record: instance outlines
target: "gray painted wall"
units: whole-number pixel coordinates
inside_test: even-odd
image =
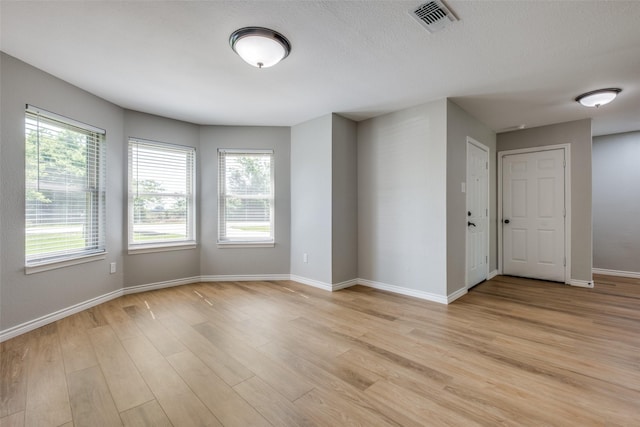
[[[126,198],[123,193],[125,174],[122,159],[124,147],[122,109],[3,53],[0,53],[1,131],[2,156],[0,160],[0,180],[2,184],[2,196],[0,208],[1,223],[0,238],[2,249],[0,285],[0,331],[108,293],[121,288],[122,284],[123,211]],[[24,133],[25,107],[27,103],[106,130],[107,158],[107,235],[106,242],[108,254],[106,259],[29,275],[24,274],[24,204],[24,162]],[[116,262],[119,268],[117,273],[109,274],[109,262]]]
[[[333,113],[332,118],[332,246],[332,283],[336,284],[358,278],[358,261],[357,257],[358,249],[357,233],[358,221],[357,198],[357,123]]]
[[[627,133],[594,137],[593,144],[593,263],[594,268],[640,273],[640,131]]]
[[[497,208],[496,197],[497,190],[496,179],[497,164],[496,159],[496,134],[485,125],[470,115],[456,104],[449,100],[447,104],[447,293],[451,294],[458,290],[466,287],[465,279],[466,265],[466,234],[467,230],[466,203],[466,194],[461,192],[461,183],[466,182],[467,136],[489,147],[489,271],[497,270],[497,233],[496,212]]]
[[[447,292],[446,266],[447,260],[446,237],[446,170],[447,158],[446,121],[447,103],[444,99],[364,121],[358,123],[358,266],[360,278],[382,283],[445,296]]]
[[[336,284],[357,278],[357,169],[357,124],[333,113],[292,127],[291,164],[292,229],[291,274],[327,284]],[[306,253],[308,257],[306,264],[302,257]]]
[[[124,226],[122,232],[124,260],[124,287],[147,284],[177,279],[183,279],[200,275],[200,265],[199,248],[152,253],[127,254],[127,234],[128,218],[127,205],[125,202],[123,209]],[[198,181],[200,166],[200,153],[199,149],[200,127],[192,124],[129,110],[124,111],[124,131],[125,147],[121,161],[124,166],[125,175],[123,193],[127,194],[127,180],[126,176],[128,164],[127,150],[129,137],[135,137],[154,141],[196,147],[196,189],[201,188]],[[200,243],[198,235],[199,225],[196,224],[197,239]],[[196,206],[200,206],[200,201],[196,199]],[[195,220],[199,221],[198,213]]]
[[[571,224],[571,279],[586,281],[592,281],[592,163],[592,146],[591,119],[576,121],[498,134],[497,139],[497,150],[500,151],[570,143],[571,147],[571,207],[572,211]]]
[[[200,130],[200,193],[201,197],[200,210],[200,271],[202,275],[245,275],[290,274],[290,221],[291,217],[290,194],[290,150],[291,130],[287,127],[246,127],[224,126],[203,126]],[[217,200],[218,178],[217,148],[273,149],[275,168],[275,248],[217,248],[217,212],[218,204]]]
[[[329,114],[291,127],[291,274],[328,284],[332,283],[332,137],[332,115]],[[303,253],[308,254],[308,263],[303,262]]]

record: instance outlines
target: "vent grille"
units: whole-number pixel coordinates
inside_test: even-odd
[[[453,22],[457,21],[457,19],[453,13],[445,6],[443,2],[439,0],[435,0],[423,4],[414,10],[410,11],[410,14],[424,27],[429,31],[432,32],[440,31]]]

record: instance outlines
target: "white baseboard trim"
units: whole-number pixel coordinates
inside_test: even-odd
[[[594,284],[593,280],[589,281],[582,280],[576,279],[568,279],[570,280],[566,283],[572,286],[588,288],[593,288]]]
[[[306,278],[301,276],[294,275],[290,275],[288,279],[289,280],[301,283],[310,286],[325,290],[326,291],[333,291],[333,287],[331,284],[320,281],[313,279]]]
[[[209,282],[232,281],[265,281],[286,280],[290,280],[290,274],[263,274],[261,275],[206,275],[200,276],[198,281],[203,282]]]
[[[487,278],[487,280],[490,280],[497,276],[499,273],[497,269],[490,272]]]
[[[340,291],[338,290],[347,288],[359,284],[358,279],[353,279],[338,283],[333,284],[322,282],[318,280],[312,279],[306,278],[308,277],[296,276],[295,274],[291,274],[288,279],[280,279],[283,280],[291,280],[295,282],[301,283],[305,285],[331,292]]]
[[[289,280],[297,282],[306,285],[332,292],[347,288],[355,285],[359,283],[358,280],[360,279],[353,279],[335,284],[331,284],[323,282],[317,280],[295,275],[290,275],[288,279],[280,279],[283,280]]]
[[[108,293],[71,306],[52,313],[7,329],[0,332],[0,343],[17,336],[31,331],[66,317],[119,297],[123,295],[123,289],[119,289]]]
[[[336,291],[350,287],[359,284],[358,279],[350,279],[352,280],[345,281],[335,284],[332,285],[332,291]]]
[[[172,287],[200,282],[200,276],[195,276],[190,278],[178,279],[142,285],[127,286],[123,288],[123,294],[125,295],[144,292],[154,290],[165,288]]]
[[[612,276],[632,278],[636,278],[640,279],[640,272],[634,272],[614,270],[605,269],[597,268],[592,269],[593,274],[599,274]]]
[[[369,287],[409,296],[415,297],[421,299],[444,304],[448,304],[448,298],[442,295],[402,287],[364,279],[358,279],[358,284]]]
[[[468,291],[466,288],[462,288],[458,290],[447,296],[447,302],[445,303],[449,304],[468,293]]]

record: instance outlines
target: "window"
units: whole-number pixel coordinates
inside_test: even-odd
[[[193,247],[195,243],[195,204],[194,200],[195,186],[195,148],[130,138],[129,143],[129,197],[128,201],[129,215],[129,250],[145,252],[153,248],[157,250],[170,250],[179,247]]]
[[[227,150],[219,149],[218,153],[219,167],[219,229],[218,244],[223,245],[227,244],[240,245],[238,244],[273,246],[274,242],[274,185],[273,150]]]
[[[105,164],[104,131],[28,105],[25,116],[25,261],[28,273],[40,270],[36,267],[73,260],[91,260],[93,256],[105,254]]]

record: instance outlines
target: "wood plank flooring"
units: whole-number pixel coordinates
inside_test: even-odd
[[[359,286],[329,293],[292,282],[226,282],[188,285],[121,297],[0,344],[0,427],[17,426],[346,426],[472,426],[477,425],[640,426],[640,280],[597,276],[595,289],[577,288],[539,281],[500,276],[481,284],[449,307]]]

